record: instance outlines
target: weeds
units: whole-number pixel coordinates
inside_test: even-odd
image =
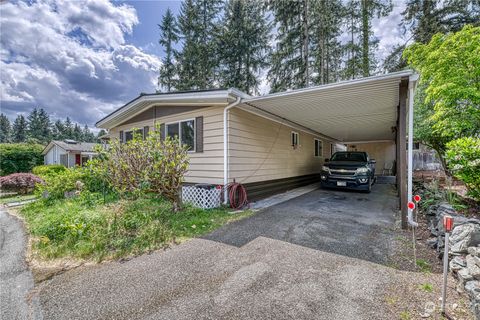
[[[426,284],[422,284],[418,287],[422,290],[429,293],[433,292],[433,285],[430,283],[424,283]]]
[[[426,273],[430,273],[431,271],[431,266],[429,262],[423,259],[417,259],[416,264],[420,271]]]

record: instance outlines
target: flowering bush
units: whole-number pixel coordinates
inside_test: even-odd
[[[469,195],[478,200],[480,200],[480,138],[468,137],[454,140],[447,144],[446,160],[448,165],[454,176],[455,176],[465,183],[469,191]]]
[[[172,202],[174,211],[178,211],[180,207],[180,188],[189,163],[187,149],[179,145],[178,140],[167,138],[163,141],[157,131],[151,131],[146,140],[140,135],[135,134],[133,140],[121,144],[117,139],[111,142],[108,149],[98,149],[99,157],[91,162],[89,167],[96,171],[97,175],[105,177],[111,187],[121,194],[126,194],[136,196],[150,192],[163,196]]]
[[[33,174],[29,173],[15,173],[4,177],[0,177],[0,189],[5,190],[12,191],[16,191],[22,194],[25,194],[29,192],[33,191],[36,184],[42,184],[43,180]]]
[[[55,174],[53,175],[47,175],[44,177],[45,183],[37,186],[37,191],[40,195],[46,193],[50,199],[59,199],[64,198],[66,192],[74,191],[77,190],[77,182],[80,181],[81,182],[84,175],[83,171],[79,168],[69,168]]]

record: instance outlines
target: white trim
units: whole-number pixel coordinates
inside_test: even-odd
[[[182,146],[181,135],[181,123],[184,122],[193,121],[194,123],[194,146],[193,150],[189,150],[186,152],[191,153],[195,153],[196,151],[196,119],[194,118],[188,118],[190,119],[186,119],[177,121],[168,122],[164,123],[165,127],[165,137],[167,137],[168,136],[167,127],[169,124],[173,124],[178,123],[179,127],[179,142],[180,146]]]
[[[350,85],[355,84],[362,84],[381,80],[385,80],[398,78],[410,76],[411,77],[416,76],[412,70],[405,70],[407,71],[402,71],[390,73],[383,75],[372,76],[358,79],[349,80],[323,85],[306,88],[298,89],[284,92],[269,94],[263,96],[250,98],[251,99],[245,99],[245,102],[257,101],[262,100],[266,100],[271,98],[282,97],[301,93],[305,93],[315,91],[320,91],[328,89],[341,87]]]
[[[374,143],[391,142],[395,143],[395,140],[384,139],[382,140],[377,140],[359,141],[351,141],[341,142],[341,144],[359,144]]]
[[[228,204],[228,187],[227,189],[229,173],[228,175],[229,164],[228,145],[229,142],[228,137],[228,118],[229,110],[234,107],[238,105],[241,101],[241,97],[238,97],[235,102],[232,103],[225,107],[223,111],[223,142],[224,146],[223,147],[224,151],[223,158],[224,156],[223,162],[223,166],[224,172],[223,176],[224,180],[224,204]]]
[[[409,80],[408,109],[408,151],[407,157],[408,161],[407,168],[407,201],[412,201],[413,191],[413,145],[414,125],[413,123],[414,119],[414,98],[416,83],[418,79],[418,75],[413,75]],[[407,219],[409,224],[414,227],[419,225],[413,219],[413,214],[412,210],[407,207],[408,213]],[[407,205],[406,203],[401,205]]]

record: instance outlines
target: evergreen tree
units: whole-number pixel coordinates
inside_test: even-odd
[[[345,9],[342,4],[342,0],[321,0],[317,1],[313,1],[311,5],[312,17],[312,41],[313,71],[315,75],[313,79],[314,84],[325,84],[338,81],[340,76],[339,73],[342,54],[342,45],[338,39],[342,24],[342,20],[345,14]]]
[[[165,92],[169,92],[174,88],[175,74],[176,74],[175,65],[173,59],[177,53],[173,46],[173,45],[179,41],[179,32],[176,20],[172,13],[170,9],[168,8],[164,16],[163,15],[162,23],[158,25],[161,31],[159,42],[160,45],[164,48],[165,56],[162,60],[163,63],[160,69],[160,74],[158,80],[159,86],[165,88]]]
[[[18,143],[25,142],[27,139],[27,135],[28,125],[26,120],[24,116],[22,115],[18,115],[13,124],[13,129],[12,138],[13,142]]]
[[[52,128],[52,133],[53,139],[58,140],[63,140],[66,138],[65,135],[65,126],[61,120],[59,119],[57,120],[56,120]]]
[[[362,54],[361,47],[357,38],[360,31],[360,26],[359,21],[361,17],[360,12],[360,3],[356,0],[350,0],[346,6],[346,13],[344,19],[346,25],[346,29],[348,33],[348,40],[344,47],[344,54],[345,58],[342,73],[342,79],[354,79],[360,76],[362,72],[361,67],[361,58]]]
[[[50,127],[51,123],[48,115],[43,108],[39,109],[35,108],[27,117],[28,121],[28,136],[29,138],[38,140],[41,143],[48,143],[51,137]]]
[[[63,139],[76,139],[74,138],[73,129],[73,124],[71,121],[69,117],[67,117],[63,125],[64,129],[63,134]]]
[[[72,134],[72,139],[78,141],[82,141],[83,139],[83,133],[81,127],[76,123],[75,123]]]
[[[40,136],[38,139],[44,143],[48,143],[51,139],[51,122],[49,116],[46,111],[42,108],[41,108],[38,113],[38,117],[40,125]]]
[[[309,19],[309,0],[297,0],[293,6],[290,0],[271,0],[268,5],[272,11],[277,28],[276,39],[276,44],[271,61],[271,68],[268,74],[268,78],[271,82],[271,90],[275,92],[299,88],[307,87],[311,84],[310,61],[310,29],[311,25]]]
[[[82,134],[83,138],[83,140],[81,141],[88,142],[95,142],[96,139],[94,134],[90,131],[89,127],[85,124],[83,130]]]
[[[11,136],[11,125],[9,120],[2,112],[0,115],[0,143],[6,143],[10,142]]]
[[[265,9],[262,2],[257,0],[230,0],[227,4],[222,31],[220,38],[220,58],[221,62],[220,79],[220,83],[222,87],[227,88],[234,87],[248,93],[258,93],[258,87],[260,82],[259,75],[263,68],[267,67],[269,50],[269,37],[271,29],[271,25],[268,21],[265,14]]]
[[[218,17],[221,10],[222,0],[186,0],[182,5],[179,19],[179,29],[183,37],[183,48],[176,56],[178,64],[178,72],[179,80],[177,89],[181,90],[198,89],[206,89],[215,87],[216,73],[218,66],[218,54],[217,42],[219,30],[218,23]]]

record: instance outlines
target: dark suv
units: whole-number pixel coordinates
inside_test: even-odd
[[[369,158],[368,154],[365,152],[358,152],[335,152],[330,159],[325,159],[325,163],[322,168],[321,177],[321,187],[327,187],[344,188],[361,190],[369,192],[371,191],[371,187],[375,181],[375,160]]]

